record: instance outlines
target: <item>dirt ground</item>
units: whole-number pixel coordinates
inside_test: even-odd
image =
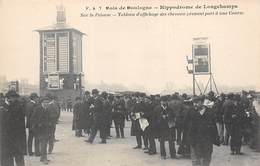
[[[159,153],[155,155],[151,156],[144,153],[143,150],[136,150],[131,147],[137,146],[136,145],[135,137],[130,137],[130,125],[129,121],[126,125],[125,134],[126,138],[122,139],[118,139],[114,137],[111,139],[109,139],[107,144],[99,144],[100,138],[98,137],[95,139],[94,144],[89,144],[83,141],[87,138],[85,137],[78,138],[74,136],[74,133],[71,129],[72,117],[72,113],[68,112],[62,112],[60,120],[61,122],[57,125],[56,138],[60,141],[55,143],[54,152],[47,157],[51,160],[49,165],[56,166],[159,166],[170,166],[174,165],[187,166],[191,166],[191,160],[185,159],[170,159],[162,160]],[[250,149],[246,146],[243,146],[242,151],[245,155],[230,155],[230,149],[228,146],[224,146],[218,147],[214,146],[214,150],[212,158],[211,166],[230,166],[228,165],[237,166],[259,166],[260,160],[260,153],[257,153]],[[37,166],[44,165],[39,161],[39,157],[30,157],[26,156],[26,166]],[[116,129],[112,128],[112,135],[115,136],[115,130]],[[159,152],[159,145],[157,141],[157,152]]]

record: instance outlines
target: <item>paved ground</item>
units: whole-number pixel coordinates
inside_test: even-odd
[[[89,144],[83,141],[87,138],[82,137],[80,138],[74,136],[74,132],[71,130],[72,114],[67,112],[62,112],[61,117],[61,121],[57,126],[57,131],[56,136],[60,141],[55,143],[54,153],[47,157],[51,160],[49,165],[56,166],[125,166],[171,166],[169,165],[191,166],[191,161],[187,159],[181,159],[175,160],[171,159],[163,160],[161,159],[159,154],[152,156],[143,153],[143,150],[135,150],[131,148],[136,145],[135,138],[129,136],[130,130],[130,123],[127,123],[126,134],[126,139],[119,139],[113,138],[108,140],[108,144],[99,144],[100,141],[99,137],[97,137],[94,144]],[[240,156],[234,156],[230,155],[229,147],[225,146],[218,147],[214,146],[213,158],[211,166],[226,166],[230,165],[249,166],[259,166],[260,160],[260,153],[255,153],[250,149],[244,146],[242,150],[245,154]],[[37,166],[44,165],[40,162],[38,157],[26,157],[26,166]],[[112,128],[112,135],[115,136],[114,128]],[[157,151],[159,151],[159,146],[157,141]]]

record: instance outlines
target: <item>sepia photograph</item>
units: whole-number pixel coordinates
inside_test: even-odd
[[[214,1],[206,0],[91,0],[0,0],[0,166],[138,166],[259,166],[260,160],[260,0],[218,0]]]

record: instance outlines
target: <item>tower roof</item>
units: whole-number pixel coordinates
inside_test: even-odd
[[[68,30],[72,30],[77,32],[81,34],[81,35],[85,35],[85,34],[78,30],[66,24],[57,24],[49,26],[48,26],[38,29],[35,30],[39,32],[50,31],[55,31]]]
[[[68,30],[72,30],[77,32],[81,34],[82,35],[83,35],[85,34],[80,31],[72,27],[67,24],[66,25],[66,20],[65,7],[64,9],[63,5],[59,5],[61,6],[57,6],[56,24],[49,26],[38,29],[35,30],[39,32],[49,31],[53,31]]]

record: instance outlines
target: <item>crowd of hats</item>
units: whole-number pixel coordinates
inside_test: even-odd
[[[226,93],[228,94],[221,93],[220,95],[216,94],[212,91],[211,91],[206,95],[196,95],[194,96],[185,94],[184,92],[181,96],[178,92],[172,94],[164,95],[157,94],[153,95],[147,95],[146,93],[140,92],[116,93],[118,94],[109,93],[104,91],[100,93],[98,89],[93,89],[90,94],[90,92],[89,91],[85,91],[85,95],[91,95],[99,94],[103,97],[106,98],[121,97],[126,96],[139,98],[139,97],[143,98],[147,98],[151,100],[155,99],[156,98],[162,101],[165,101],[178,98],[180,97],[184,99],[184,103],[189,104],[196,102],[202,101],[204,106],[210,106],[212,103],[211,104],[209,100],[206,99],[215,98],[219,98],[219,97],[231,99],[239,100],[240,94],[230,93]],[[29,98],[31,99],[40,98],[40,101],[48,100],[52,100],[56,98],[56,96],[50,93],[48,93],[45,95],[40,97],[35,93],[31,93],[30,97]],[[0,93],[0,97],[3,98],[3,97],[10,98],[12,97],[17,98],[21,96],[16,92],[17,91],[11,90],[6,93],[7,94]],[[251,91],[247,92],[243,90],[241,94],[247,95],[248,98],[254,98],[254,92]],[[81,98],[76,96],[75,100],[80,100]]]

